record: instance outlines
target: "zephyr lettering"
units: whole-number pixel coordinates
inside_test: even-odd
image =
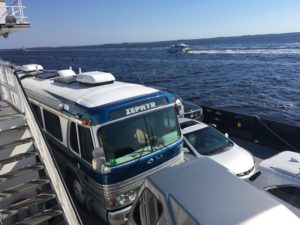
[[[155,102],[151,102],[149,103],[148,103],[141,105],[125,109],[126,115],[129,115],[144,111],[155,108],[156,107],[156,103]]]
[[[126,115],[130,115],[131,114],[130,107],[129,109],[125,109],[126,113]]]

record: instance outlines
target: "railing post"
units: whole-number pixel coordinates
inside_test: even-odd
[[[2,66],[1,67],[2,75],[2,79],[1,83],[3,94],[3,99],[8,101],[12,103],[12,98],[11,93],[8,87],[8,81],[6,71],[6,66],[4,65]]]
[[[21,23],[25,23],[25,19],[23,10],[24,8],[23,3],[22,5],[22,0],[18,0],[19,9],[20,13],[20,21]]]
[[[24,10],[25,6],[23,6],[22,0],[16,0],[16,1],[10,4],[11,5],[5,5],[5,3],[3,7],[1,4],[0,8],[0,18],[2,23],[4,22],[5,24],[5,18],[1,18],[9,14],[13,15],[16,19],[17,24],[25,24],[26,22],[26,18],[24,14]],[[1,10],[1,8],[2,8],[4,9]]]
[[[3,74],[2,70],[3,66],[1,64],[0,66],[0,100],[3,100],[4,98],[3,93],[2,80]]]
[[[45,164],[46,172],[50,179],[54,189],[57,196],[57,199],[61,206],[64,212],[64,217],[68,224],[73,225],[77,225],[81,224],[80,219],[77,215],[73,207],[74,207],[69,197],[66,189],[59,173],[57,169],[57,166],[54,161],[47,145],[42,134],[40,129],[37,124],[29,103],[16,75],[14,73],[14,68],[10,67],[10,65],[0,63],[0,86],[2,93],[7,92],[3,99],[9,102],[25,114],[27,124],[31,132],[34,139],[35,146],[39,153],[41,161]],[[0,222],[1,225],[1,219]]]

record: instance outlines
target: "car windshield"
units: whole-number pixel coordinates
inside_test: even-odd
[[[232,147],[233,143],[223,135],[211,127],[205,127],[207,128],[197,130],[190,133],[184,134],[185,137],[188,141],[194,148],[196,151],[203,155],[210,155],[218,153],[226,150]]]
[[[180,139],[181,135],[174,107],[170,107],[154,111],[114,123],[110,124],[99,129],[99,137],[103,146],[108,166],[114,166],[133,160],[161,149]]]

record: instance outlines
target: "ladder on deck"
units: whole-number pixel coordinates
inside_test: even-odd
[[[48,149],[47,145],[33,115],[25,95],[18,79],[15,75],[12,66],[0,63],[0,90],[1,94],[0,107],[0,225],[10,225],[14,224],[18,225],[36,225],[40,224],[45,225],[63,224],[76,225],[82,224],[73,204],[70,199],[52,156]]]

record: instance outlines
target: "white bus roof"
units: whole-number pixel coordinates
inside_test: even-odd
[[[300,224],[300,219],[283,205],[265,193],[259,190],[227,171],[227,169],[207,157],[192,160],[178,166],[166,169],[150,176],[145,183],[154,194],[167,199],[163,200],[169,204],[174,200],[178,203],[178,206],[191,216],[200,224],[207,225],[226,224],[235,225],[240,224],[247,225],[254,224],[258,225],[273,224]]]
[[[98,85],[93,86],[79,83],[70,84],[68,85],[56,82],[54,82],[54,79],[42,79],[34,77],[28,77],[22,80],[23,85],[29,94],[41,95],[47,99],[48,98],[54,100],[56,96],[69,100],[83,106],[90,108],[104,105],[110,103],[135,97],[141,96],[158,92],[158,90],[150,87],[146,87],[142,85],[120,82],[115,82],[110,84]]]

